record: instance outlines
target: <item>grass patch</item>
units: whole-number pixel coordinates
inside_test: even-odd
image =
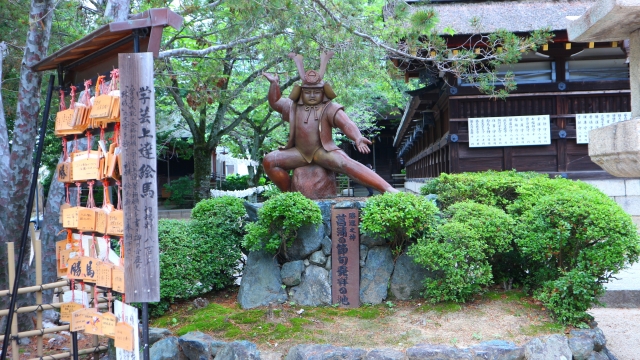
[[[247,311],[239,312],[228,317],[233,320],[234,322],[242,324],[251,324],[256,323],[263,318],[266,312],[265,310],[249,310]]]
[[[442,303],[430,304],[428,303],[421,306],[419,309],[424,312],[432,311],[440,314],[456,312],[462,310],[463,306],[458,303],[452,302],[440,302]]]
[[[521,299],[526,297],[526,294],[521,291],[517,290],[509,290],[507,291],[488,291],[483,295],[483,299],[495,301],[503,300],[504,301],[517,301]]]
[[[341,346],[378,347],[402,346],[407,347],[420,343],[449,343],[452,337],[457,339],[457,345],[464,346],[493,338],[506,339],[517,343],[526,340],[524,336],[538,336],[554,333],[563,333],[564,327],[554,323],[540,304],[519,290],[502,292],[498,290],[489,292],[467,304],[449,302],[430,304],[423,299],[406,301],[395,300],[392,304],[364,305],[359,308],[349,309],[331,306],[319,307],[308,307],[287,303],[275,306],[271,311],[263,308],[245,310],[240,308],[237,303],[226,299],[212,300],[207,307],[198,309],[188,302],[177,304],[164,316],[153,320],[151,326],[169,328],[175,334],[180,336],[193,331],[202,331],[217,339],[227,341],[248,340],[263,348],[277,348],[285,352],[292,346],[305,343],[329,343]],[[503,329],[500,322],[491,324],[502,316],[508,316],[515,324],[510,329]],[[439,334],[443,332],[456,334],[445,339]]]
[[[566,327],[557,323],[544,323],[542,324],[533,324],[526,327],[521,328],[520,330],[524,335],[531,336],[536,336],[541,334],[552,333],[564,333]]]
[[[380,312],[378,308],[372,307],[362,307],[360,308],[350,309],[344,312],[344,315],[351,317],[356,317],[362,319],[375,319],[380,317]]]

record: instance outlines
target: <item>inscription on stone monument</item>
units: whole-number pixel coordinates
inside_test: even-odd
[[[359,282],[360,278],[359,257],[359,218],[357,209],[333,209],[331,218],[332,226],[332,303],[351,308],[359,307]]]

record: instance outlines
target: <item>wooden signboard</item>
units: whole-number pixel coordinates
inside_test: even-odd
[[[157,188],[155,115],[153,53],[119,53],[120,86],[121,142],[121,155],[118,161],[124,171],[121,175],[124,192],[123,197],[124,221],[125,275],[125,289],[134,289],[127,292],[126,302],[156,302],[160,300],[159,273],[159,257],[157,227],[157,207],[158,199]]]
[[[359,222],[358,210],[354,208],[344,209],[337,209],[333,208],[331,213],[332,229],[332,304],[338,304],[343,307],[347,307],[352,308],[359,307],[360,302],[359,281],[360,283],[359,250]]]

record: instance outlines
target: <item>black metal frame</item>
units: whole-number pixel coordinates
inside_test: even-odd
[[[34,163],[32,178],[23,225],[20,248],[13,287],[10,295],[11,299],[7,319],[0,360],[5,360],[7,352],[10,337],[10,331],[13,319],[18,292],[21,272],[26,248],[29,226],[31,209],[33,205],[34,197],[37,186],[38,172],[40,165],[44,144],[44,138],[46,133],[55,77],[51,74],[48,87],[45,106],[40,130],[38,146]],[[77,360],[77,351],[73,352],[76,357]],[[77,349],[77,341],[74,343]]]

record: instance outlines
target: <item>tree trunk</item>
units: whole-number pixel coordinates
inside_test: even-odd
[[[130,10],[130,0],[108,0],[105,11],[104,16],[109,22],[114,22],[127,21]]]
[[[33,65],[46,57],[51,31],[53,0],[32,0],[30,11],[30,25],[26,40],[20,75],[20,83],[18,93],[17,118],[15,122],[11,144],[11,153],[8,168],[5,163],[0,163],[0,179],[3,183],[0,187],[0,222],[4,225],[0,230],[0,261],[3,265],[0,274],[1,288],[8,289],[8,278],[5,266],[7,262],[5,242],[14,241],[19,248],[20,241],[18,237],[22,232],[25,212],[31,210],[26,208],[26,203],[30,188],[33,169],[32,159],[35,145],[34,137],[38,129],[38,115],[40,107],[40,95],[42,74],[31,71]],[[29,281],[34,276],[28,272],[28,261],[20,270],[24,273],[22,284]],[[21,306],[30,301],[28,296],[18,298],[17,306]],[[23,329],[32,328],[33,323],[29,321],[20,324]],[[0,134],[8,132],[4,121],[0,125]],[[1,299],[0,308],[6,308],[7,300]]]
[[[40,235],[40,239],[42,244],[42,261],[43,283],[47,283],[54,282],[57,278],[57,263],[55,255],[55,242],[66,238],[66,233],[57,235],[62,229],[62,225],[59,223],[60,207],[65,201],[66,196],[64,184],[59,181],[54,177],[49,188],[47,201],[44,212]],[[45,293],[44,300],[51,299],[52,290]],[[62,162],[62,155],[59,161]],[[68,146],[71,147],[70,143]]]
[[[203,138],[202,140],[194,141],[194,150],[193,154],[194,162],[194,205],[201,200],[206,199],[210,197],[210,187],[211,165],[210,152],[206,142]]]
[[[2,93],[0,91],[0,189],[4,187],[8,187],[8,174],[10,154],[9,141],[2,97]],[[8,283],[4,280],[8,278],[8,268],[4,265],[0,267],[0,289],[7,289]],[[3,41],[0,45],[0,83],[2,83],[3,77],[3,61],[6,48],[6,45]],[[1,202],[0,205],[0,236],[4,236],[6,233],[3,223],[6,216],[5,212],[5,208]],[[7,264],[7,250],[4,242],[0,239],[0,263]],[[0,298],[0,309],[6,308],[6,298]]]

